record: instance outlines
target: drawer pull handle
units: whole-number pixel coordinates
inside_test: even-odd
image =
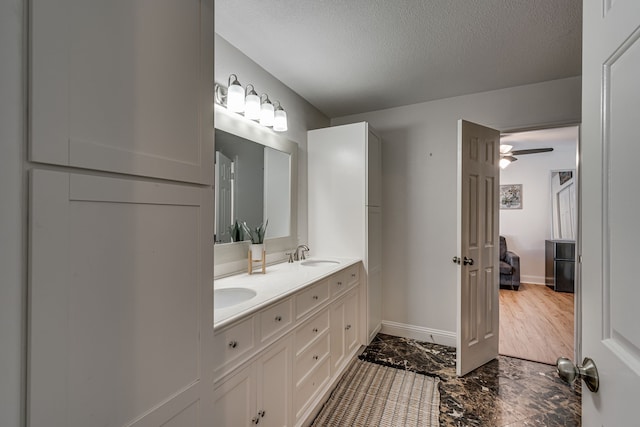
[[[318,300],[318,296],[317,295],[313,295],[312,298],[314,300]]]
[[[319,356],[318,355],[314,355],[313,358],[314,360],[318,360],[319,358]]]
[[[313,328],[312,332],[317,333],[318,331],[318,329],[317,328]]]
[[[337,284],[338,286],[342,286],[343,283],[340,281],[338,281]]]
[[[232,348],[236,348],[238,344],[238,342],[236,341],[230,341],[229,343],[229,347]]]
[[[346,325],[345,329],[348,330],[352,327],[351,326],[349,323],[348,325]]]
[[[258,414],[261,418],[265,418],[264,417],[266,413],[264,410],[261,410]]]
[[[276,316],[275,319],[276,322],[280,322],[282,321],[282,317],[280,316]]]
[[[356,273],[351,273],[351,277],[354,278],[356,277]]]

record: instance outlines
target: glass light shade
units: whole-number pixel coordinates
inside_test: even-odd
[[[288,127],[287,126],[287,116],[285,110],[280,107],[275,110],[274,117],[273,130],[275,131],[282,132],[287,131]]]
[[[254,92],[246,96],[245,101],[245,110],[244,114],[247,118],[252,120],[256,120],[260,119],[261,115],[261,108],[260,99],[258,95]]]
[[[507,167],[511,162],[511,160],[506,158],[501,158],[499,161],[499,165],[501,169],[503,169]]]
[[[261,107],[260,120],[260,124],[264,126],[269,127],[273,126],[274,118],[274,108],[272,103],[267,101],[262,103]]]
[[[511,151],[513,147],[512,145],[505,144],[501,144],[499,148],[499,150],[501,154],[505,154]]]
[[[233,112],[240,113],[244,112],[245,104],[245,92],[241,85],[236,82],[229,85],[227,93],[227,109]]]

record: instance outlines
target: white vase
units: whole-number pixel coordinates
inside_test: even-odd
[[[251,255],[253,261],[260,261],[262,260],[262,256],[264,249],[264,243],[260,244],[252,244],[250,245]]]

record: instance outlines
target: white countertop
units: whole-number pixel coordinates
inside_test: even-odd
[[[239,274],[214,280],[214,290],[226,288],[247,288],[256,292],[256,296],[250,299],[229,307],[214,309],[214,330],[221,328],[243,317],[258,311],[266,306],[286,297],[303,288],[351,265],[358,263],[361,259],[335,258],[309,258],[308,260],[320,259],[338,261],[338,264],[333,264],[310,266],[301,265],[300,261],[292,263],[285,262],[266,267],[266,274],[258,273],[251,275],[247,273]]]

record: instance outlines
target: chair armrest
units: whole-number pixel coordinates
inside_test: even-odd
[[[512,279],[514,283],[520,284],[520,257],[515,253],[510,251],[506,251],[505,256],[505,262],[512,266],[514,270]]]

